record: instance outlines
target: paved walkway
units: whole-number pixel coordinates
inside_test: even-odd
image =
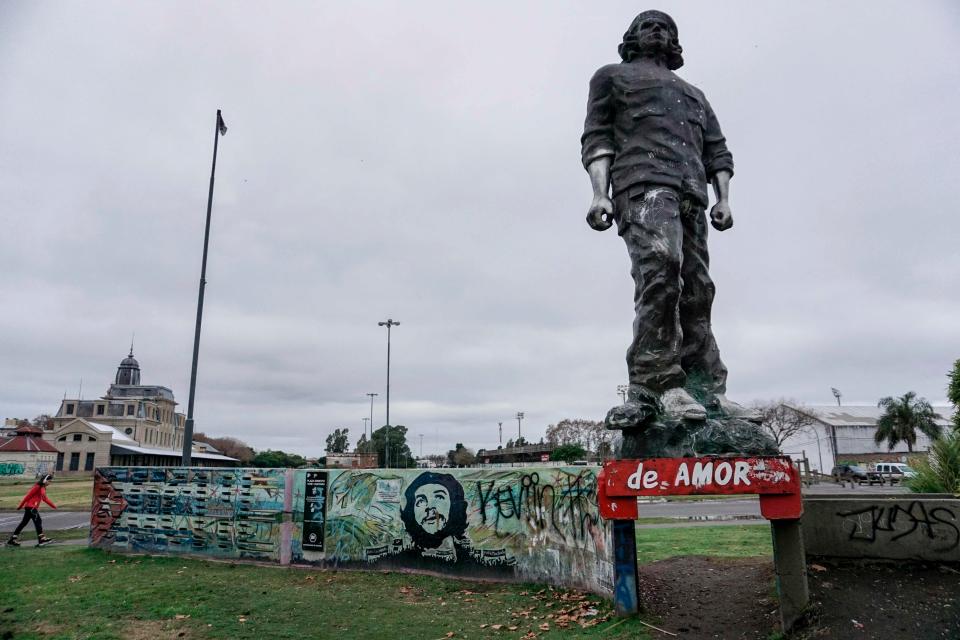
[[[61,511],[41,509],[40,513],[44,529],[51,530],[58,530],[79,528],[89,526],[90,518],[89,512]],[[12,512],[0,512],[0,532],[8,532],[13,531],[23,518],[23,511]],[[33,523],[28,523],[28,529],[33,530]]]

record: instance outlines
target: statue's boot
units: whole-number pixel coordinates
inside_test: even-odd
[[[660,398],[664,412],[673,417],[688,420],[705,420],[707,415],[706,409],[691,396],[685,389],[679,387],[665,391]]]
[[[726,398],[725,394],[716,394],[714,398],[714,405],[720,413],[727,417],[740,419],[758,423],[762,421],[762,417],[759,409],[745,407]]]

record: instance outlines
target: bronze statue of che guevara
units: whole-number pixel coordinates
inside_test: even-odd
[[[715,289],[708,270],[707,232],[708,182],[712,185],[716,200],[709,215],[711,225],[722,232],[734,224],[729,203],[729,187],[734,165],[716,116],[703,92],[673,73],[684,64],[676,23],[661,11],[644,11],[633,20],[619,47],[621,62],[600,67],[590,82],[587,113],[582,140],[582,162],[589,174],[594,194],[586,220],[592,228],[601,232],[615,223],[627,246],[635,288],[635,317],[632,342],[627,353],[630,388],[628,401],[644,415],[661,414],[688,421],[705,420],[709,410],[712,416],[756,420],[756,413],[725,398],[727,371],[721,360],[711,327],[711,310]],[[687,390],[688,377],[695,377],[703,390],[698,401]]]

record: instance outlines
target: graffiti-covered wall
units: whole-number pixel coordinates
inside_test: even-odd
[[[55,471],[56,453],[30,451],[32,452],[6,452],[0,453],[0,479],[34,479],[46,473]]]
[[[338,567],[406,568],[468,576],[557,583],[607,593],[612,589],[609,525],[599,519],[596,501],[596,470],[582,467],[548,468],[425,470],[367,470],[298,472],[293,488],[294,530],[291,561]],[[327,502],[320,506],[315,499],[323,485]]]
[[[92,545],[123,551],[203,554],[221,558],[247,559],[279,562],[287,471],[281,469],[131,468],[110,467],[97,470],[95,474],[90,540]]]
[[[105,468],[97,471],[90,543],[111,550],[192,554],[341,568],[419,570],[467,577],[540,582],[587,589],[604,595],[613,592],[609,525],[599,518],[596,499],[597,469],[586,467],[547,468],[418,470],[311,470],[239,469],[233,470],[126,468]]]

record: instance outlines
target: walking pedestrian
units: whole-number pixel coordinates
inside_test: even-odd
[[[45,489],[54,476],[45,473],[31,488],[23,498],[16,509],[24,509],[24,515],[22,520],[6,543],[9,546],[20,546],[19,535],[28,523],[32,520],[36,529],[38,540],[37,546],[41,546],[54,542],[43,533],[41,518],[39,514],[40,503],[44,502],[54,509],[58,507],[47,498]]]

